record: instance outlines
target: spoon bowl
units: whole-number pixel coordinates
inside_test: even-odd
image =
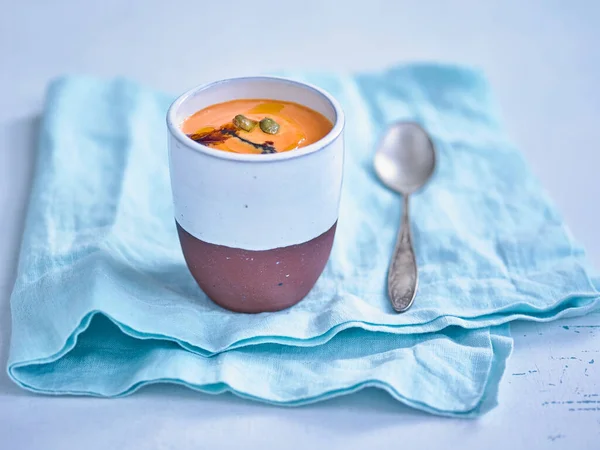
[[[388,293],[392,306],[396,312],[404,312],[413,304],[418,284],[418,276],[417,267],[410,229],[409,208],[409,196],[424,186],[434,172],[436,161],[435,151],[433,143],[426,131],[418,124],[410,122],[399,122],[389,127],[381,142],[375,155],[374,162],[375,171],[382,182],[391,189],[403,195],[404,201],[401,224],[395,248],[388,273]]]
[[[374,164],[377,175],[384,184],[391,189],[404,195],[413,193],[422,187],[432,175],[436,164],[434,146],[428,134],[420,125],[410,122],[399,122],[389,127],[381,142],[375,155]]]

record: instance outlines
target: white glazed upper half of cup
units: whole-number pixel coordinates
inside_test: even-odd
[[[167,115],[169,134],[169,154],[175,218],[182,228],[195,237],[208,243],[249,250],[267,250],[306,242],[326,232],[337,221],[342,181],[344,150],[343,138],[344,116],[338,103],[331,95],[316,87],[282,78],[270,77],[248,77],[224,80],[195,88],[182,95],[171,106]],[[261,98],[296,102],[321,113],[333,123],[333,128],[323,139],[300,149],[274,154],[238,154],[210,148],[189,139],[180,129],[183,121],[197,111],[214,104],[231,100]]]

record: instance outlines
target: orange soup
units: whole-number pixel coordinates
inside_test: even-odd
[[[321,114],[300,104],[285,101],[262,99],[242,99],[216,104],[203,109],[188,117],[181,126],[183,132],[195,141],[213,148],[234,153],[259,154],[286,152],[309,145],[323,138],[333,127],[332,123]]]

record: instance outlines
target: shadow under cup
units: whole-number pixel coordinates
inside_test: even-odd
[[[218,305],[234,311],[252,313],[280,310],[294,305],[307,295],[321,274],[330,255],[337,223],[342,181],[344,150],[343,138],[344,116],[339,104],[327,93],[315,87],[286,79],[270,77],[252,77],[226,80],[199,87],[184,94],[173,103],[168,113],[170,171],[176,224],[183,253],[189,269],[203,291]],[[296,102],[323,114],[335,125],[322,140],[299,149],[275,154],[237,154],[209,148],[191,140],[180,130],[180,125],[188,116],[205,107],[230,100],[261,98]]]

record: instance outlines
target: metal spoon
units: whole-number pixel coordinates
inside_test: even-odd
[[[432,141],[426,131],[416,123],[406,122],[399,122],[389,127],[379,146],[374,159],[375,171],[382,182],[391,189],[403,195],[404,203],[400,229],[388,274],[388,294],[393,307],[396,312],[405,312],[412,304],[417,290],[418,278],[416,260],[411,238],[409,214],[409,196],[423,186],[431,176],[434,170],[436,162],[435,151]]]

